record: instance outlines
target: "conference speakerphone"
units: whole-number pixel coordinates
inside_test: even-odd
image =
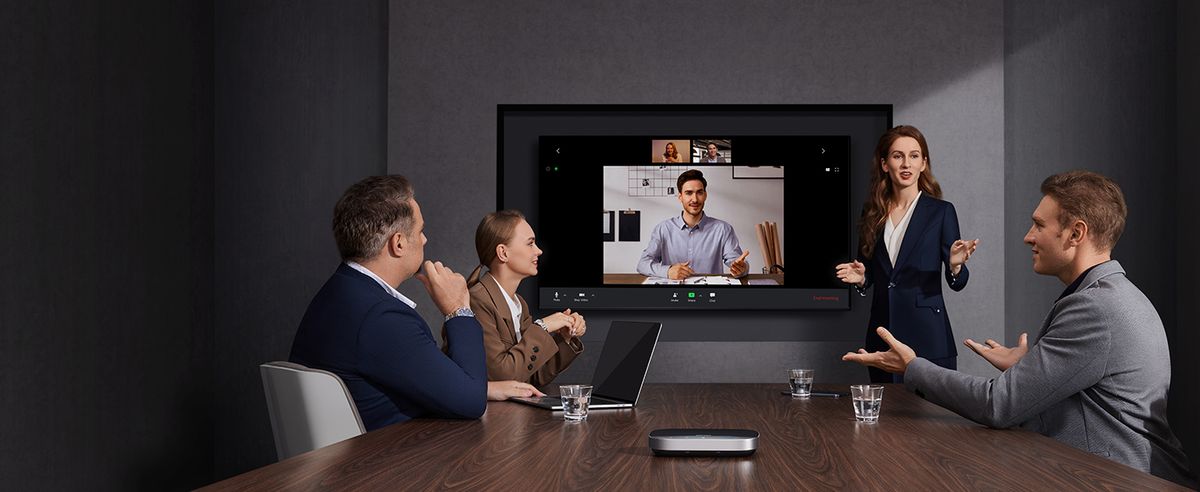
[[[756,451],[759,434],[757,431],[741,429],[658,429],[649,433],[649,446],[654,454],[660,456],[750,456]]]

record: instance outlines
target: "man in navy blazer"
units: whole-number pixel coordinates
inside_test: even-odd
[[[345,382],[368,431],[418,417],[478,418],[484,413],[487,399],[502,400],[512,396],[540,394],[530,385],[512,381],[488,382],[480,327],[469,307],[469,296],[464,277],[438,262],[424,261],[424,220],[410,184],[403,176],[371,176],[353,185],[342,196],[334,209],[333,232],[343,261],[310,303],[297,332],[289,360],[335,373]],[[444,330],[450,345],[446,354],[439,349],[429,327],[415,310],[416,304],[395,289],[414,274],[425,286],[435,304],[445,316]],[[424,265],[424,274],[416,273]]]
[[[904,375],[906,386],[934,402],[978,423],[997,428],[1018,426],[1191,488],[1197,486],[1180,443],[1167,422],[1167,398],[1171,375],[1169,349],[1162,321],[1148,298],[1126,276],[1123,267],[1110,256],[1124,228],[1127,207],[1118,185],[1097,173],[1078,171],[1049,176],[1042,184],[1043,199],[1031,217],[1034,223],[1023,240],[1032,247],[1034,272],[1057,277],[1067,287],[1054,304],[1035,343],[1028,347],[1023,333],[1016,347],[1005,347],[989,340],[986,346],[967,339],[965,343],[1003,372],[994,378],[978,377],[936,366],[923,358],[881,326],[877,331],[890,348],[887,352],[847,354],[842,358]]]

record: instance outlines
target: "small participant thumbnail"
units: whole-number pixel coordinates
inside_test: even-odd
[[[661,140],[652,140],[652,163],[684,163],[689,162],[687,153],[691,147],[690,140],[683,139]]]
[[[732,151],[730,139],[692,139],[692,162],[702,164],[725,164],[732,163]]]

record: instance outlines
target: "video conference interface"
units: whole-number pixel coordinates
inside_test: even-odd
[[[539,139],[538,223],[535,230],[543,254],[539,260],[539,299],[543,307],[752,309],[757,308],[846,308],[846,287],[835,278],[833,266],[847,260],[849,252],[849,136],[648,135],[644,136],[544,136]]]

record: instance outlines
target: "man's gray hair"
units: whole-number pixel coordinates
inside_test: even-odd
[[[335,206],[332,227],[339,252],[344,261],[362,261],[375,257],[383,248],[390,237],[397,233],[409,235],[414,224],[413,190],[409,181],[401,175],[370,176],[356,183],[345,191]]]

